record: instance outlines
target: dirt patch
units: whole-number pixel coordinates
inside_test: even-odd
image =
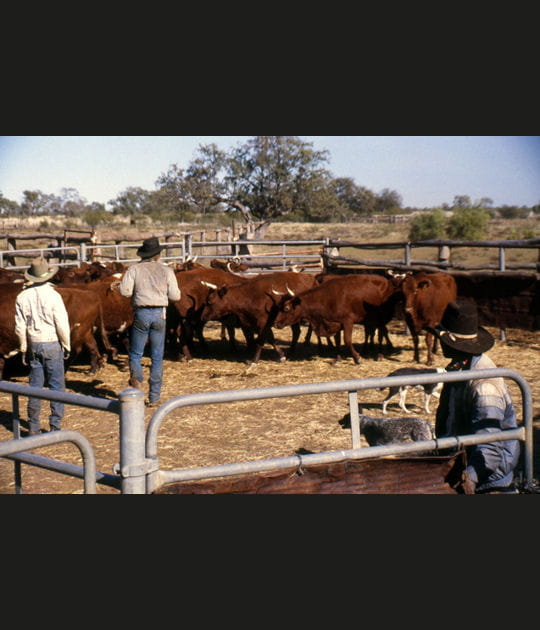
[[[347,392],[335,394],[311,395],[186,408],[172,412],[163,423],[158,437],[158,454],[161,467],[167,469],[186,468],[292,455],[299,451],[330,451],[351,448],[351,433],[342,420],[348,412]],[[378,361],[365,357],[359,366],[346,354],[341,362],[336,364],[328,351],[319,357],[315,344],[300,347],[295,357],[281,364],[270,346],[264,349],[260,363],[249,369],[245,362],[249,358],[242,346],[234,356],[225,342],[220,342],[220,326],[210,323],[204,330],[210,346],[204,355],[199,352],[191,363],[165,360],[162,401],[189,393],[240,389],[384,376],[398,367],[414,366],[412,343],[401,322],[395,320],[390,327],[391,340],[402,351],[398,355]],[[514,369],[526,378],[532,390],[535,422],[535,478],[539,474],[540,430],[540,336],[536,333],[507,329],[505,341],[498,341],[489,354],[498,366]],[[119,423],[115,415],[67,405],[62,427],[80,432],[90,441],[95,453],[98,471],[112,474],[112,467],[119,459]],[[85,375],[86,364],[72,366],[66,373],[67,391],[113,399],[127,386],[127,375],[112,364],[106,365],[95,377]],[[83,481],[53,472],[22,465],[23,491],[28,494],[60,494],[83,493]],[[77,448],[69,443],[37,449],[34,453],[82,465],[82,459]],[[0,393],[0,440],[11,440],[11,395]],[[359,399],[369,415],[382,415],[381,403],[385,393],[369,390],[359,393]],[[13,494],[15,488],[12,462],[0,457],[0,494]],[[410,393],[406,402],[413,413],[434,422],[435,402],[429,415],[423,411],[421,394]],[[517,386],[508,381],[518,414],[521,419],[521,396]],[[29,379],[24,372],[8,375],[11,382],[27,384]],[[289,346],[290,330],[275,331],[283,346]],[[26,424],[26,398],[20,397],[20,412],[23,430]],[[98,484],[98,494],[119,494],[118,490]],[[361,327],[356,327],[354,340],[358,347],[364,339]],[[48,403],[43,401],[42,426],[47,427]],[[389,416],[402,415],[396,404],[389,404]],[[441,354],[436,354],[436,366],[443,367],[447,362]],[[149,358],[144,358],[146,379],[148,375]],[[489,329],[498,340],[500,331]],[[147,424],[153,411],[146,410]],[[423,342],[421,359],[425,361]]]

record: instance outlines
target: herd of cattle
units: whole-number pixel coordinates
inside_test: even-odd
[[[313,332],[317,337],[320,349],[323,338],[339,358],[341,339],[356,363],[360,363],[360,355],[352,343],[353,326],[364,325],[366,348],[376,349],[375,356],[396,351],[388,335],[387,325],[395,317],[403,318],[412,337],[415,361],[420,363],[419,334],[425,326],[433,326],[438,323],[447,304],[458,296],[457,285],[452,275],[441,272],[368,272],[340,275],[285,271],[253,275],[243,275],[246,269],[236,262],[212,260],[209,267],[190,260],[174,267],[181,294],[181,299],[169,305],[167,313],[167,354],[173,358],[192,360],[195,339],[205,348],[203,329],[207,321],[219,321],[222,325],[222,339],[227,331],[232,352],[238,347],[234,331],[241,329],[253,363],[257,362],[266,343],[271,344],[281,361],[295,352],[302,326],[308,326],[306,341]],[[84,351],[89,353],[90,374],[94,374],[107,360],[116,361],[119,351],[126,353],[129,346],[129,330],[134,316],[130,300],[120,295],[116,287],[125,268],[121,262],[108,263],[83,263],[77,268],[60,267],[52,279],[66,304],[71,328],[71,360]],[[0,311],[0,379],[7,359],[18,354],[18,343],[14,330],[15,298],[23,288],[24,276],[15,270],[0,269],[0,288],[2,304]],[[292,339],[286,355],[276,342],[272,329],[292,328]],[[433,364],[433,337],[426,333],[427,365]]]

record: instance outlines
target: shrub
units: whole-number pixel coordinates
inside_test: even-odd
[[[408,238],[412,241],[418,241],[442,238],[445,236],[446,220],[444,213],[440,208],[429,212],[423,212],[412,219]]]
[[[466,240],[480,240],[485,237],[487,230],[490,216],[489,212],[482,208],[466,207],[454,210],[453,216],[449,219],[447,229],[449,239],[468,241]]]

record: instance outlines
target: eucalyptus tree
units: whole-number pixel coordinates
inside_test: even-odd
[[[331,188],[331,174],[322,166],[328,158],[327,151],[314,151],[311,145],[294,136],[256,136],[226,153],[220,150],[213,144],[199,147],[194,158],[184,171],[174,164],[155,183],[179,203],[187,204],[203,214],[230,211],[239,211],[246,221],[274,219],[291,215],[303,220],[326,216],[339,206],[339,201]]]

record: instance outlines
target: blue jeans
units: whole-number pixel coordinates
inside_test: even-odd
[[[51,390],[65,391],[64,357],[60,342],[29,342],[28,349],[28,359],[30,368],[29,379],[29,386],[43,388],[46,383]],[[27,407],[29,431],[39,431],[40,425],[41,399],[29,397]],[[50,400],[50,415],[49,420],[50,428],[60,429],[61,420],[64,414],[64,403]]]
[[[166,328],[165,307],[147,308],[135,308],[134,320],[131,328],[129,362],[131,377],[141,382],[143,381],[142,366],[141,362],[147,340],[149,341],[149,346],[151,362],[149,381],[149,402],[159,401],[162,384],[163,370],[163,360]]]

